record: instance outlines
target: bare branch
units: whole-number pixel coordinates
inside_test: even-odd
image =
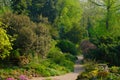
[[[98,6],[105,6],[105,4],[100,4],[92,0],[87,0],[94,4]]]

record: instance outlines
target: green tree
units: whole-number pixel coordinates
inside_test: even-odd
[[[91,37],[95,34],[94,33],[91,29],[95,29],[94,28],[99,26],[99,23],[102,27],[101,23],[104,17],[104,13],[105,13],[103,9],[100,7],[94,4],[89,1],[83,1],[81,0],[81,6],[83,10],[83,12],[81,20],[81,24],[80,25],[85,28],[86,28],[86,35],[87,37]]]
[[[80,23],[82,11],[81,9],[80,2],[79,0],[59,0],[58,2],[57,0],[56,6],[58,13],[58,15],[55,21],[55,26],[58,27],[58,28],[60,35],[61,38],[66,38],[65,34],[74,28],[73,27],[73,26],[78,28],[79,26],[80,28]]]
[[[34,44],[34,47],[33,47],[38,56],[41,56],[42,58],[46,57],[46,55],[48,52],[50,48],[51,41],[51,37],[49,31],[49,27],[50,27],[49,23],[44,23],[48,21],[47,19],[43,18],[42,17],[43,22],[40,22],[37,26],[35,30],[35,31],[37,38]]]
[[[2,25],[4,24],[0,22],[0,54],[0,58],[4,59],[5,57],[9,56],[10,52],[11,49],[12,51],[12,44],[7,33],[5,32],[7,31],[2,28],[1,27],[5,27]]]
[[[31,0],[11,0],[11,6],[13,10],[14,13],[19,14],[28,14],[28,10],[27,10],[29,5],[31,4]]]
[[[35,26],[37,26],[31,21],[30,21],[29,17],[28,17],[24,15],[18,15],[10,13],[8,13],[3,16],[3,21],[7,26],[8,24],[7,32],[9,35],[14,36],[15,34],[16,38],[16,40],[12,43],[14,43],[13,48],[16,49],[21,49],[19,50],[23,53],[27,53],[27,50],[28,52],[31,48],[33,44],[36,39],[36,35],[34,31],[35,30]]]
[[[113,14],[119,11],[120,7],[119,1],[120,2],[119,0],[102,0],[98,1],[94,0],[88,0],[91,2],[99,6],[103,7],[103,9],[104,9],[106,13],[105,24],[106,29],[107,29],[112,25],[111,21],[113,21],[112,18]]]
[[[81,3],[83,4],[81,4],[83,8],[83,15],[81,21],[81,26],[87,27],[86,28],[87,32],[87,36],[90,37],[95,37],[93,38],[103,35],[111,34],[118,35],[119,33],[120,28],[119,27],[119,23],[120,23],[118,19],[120,15],[119,14],[119,0],[98,0],[100,1],[93,0],[89,0],[84,2],[82,0]],[[107,10],[107,6],[108,8],[110,5],[110,9],[109,9],[110,11]],[[109,28],[108,26],[109,24]]]
[[[43,8],[42,9],[42,14],[44,17],[48,17],[48,20],[53,23],[58,14],[56,7],[57,0],[47,0]]]
[[[80,27],[75,25],[65,34],[66,38],[67,39],[76,44],[80,43],[81,41],[84,37],[85,32],[86,32],[84,28],[82,27]]]
[[[80,22],[82,10],[81,9],[79,0],[69,0],[63,1],[65,0],[59,0],[56,5],[58,11],[58,15],[59,15],[56,20],[57,25],[60,29],[60,27],[64,27],[65,28],[65,32],[66,31],[70,30],[70,27],[71,29],[74,24],[79,24]]]
[[[30,13],[30,17],[31,17],[33,21],[35,21],[39,22],[39,16],[42,15],[44,17],[48,17],[49,22],[52,22],[53,24],[55,17],[56,19],[57,11],[55,7],[56,1],[57,0],[32,0],[32,5],[29,6]]]
[[[69,53],[73,55],[77,55],[77,50],[75,44],[67,40],[62,40],[55,45],[60,48],[62,52],[67,53]]]

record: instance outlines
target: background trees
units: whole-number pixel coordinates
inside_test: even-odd
[[[120,35],[120,26],[119,28],[120,22],[120,18],[119,20],[120,14],[120,5],[119,0],[0,0],[0,21],[3,23],[0,23],[0,57],[5,59],[1,60],[0,64],[2,64],[2,61],[7,62],[11,61],[12,62],[13,57],[17,58],[15,62],[11,64],[16,65],[14,64],[20,63],[24,64],[19,66],[25,69],[29,69],[34,68],[35,72],[36,73],[45,75],[49,76],[50,75],[54,75],[58,74],[56,71],[59,67],[61,71],[63,71],[67,72],[73,70],[73,62],[74,62],[76,58],[74,57],[79,53],[81,53],[78,47],[82,47],[80,45],[81,41],[86,42],[93,43],[95,47],[96,48],[87,52],[89,52],[88,57],[92,58],[98,61],[108,62],[112,65],[120,65],[119,60],[119,51],[120,44],[119,39]],[[11,42],[9,35],[15,38],[13,42]],[[7,25],[8,27],[6,28],[3,27]],[[5,56],[10,55],[9,58]],[[87,38],[89,40],[83,40]],[[57,64],[58,61],[61,64]]]
[[[120,0],[102,0],[100,1],[88,0],[94,4],[98,5],[96,6],[101,6],[105,11],[105,25],[106,29],[107,29],[112,26],[113,26],[113,23],[112,23],[115,16],[113,15],[117,14],[120,7],[118,6],[120,6],[119,1]]]
[[[13,11],[13,13],[20,14],[28,14],[29,11],[27,10],[29,5],[31,4],[31,0],[11,0],[11,7]]]
[[[120,5],[119,2],[118,4],[119,0],[102,0],[98,1],[94,0],[89,0],[85,2],[83,2],[85,3],[81,5],[86,5],[90,7],[84,7],[85,12],[84,12],[83,17],[81,22],[84,22],[81,25],[85,26],[88,31],[89,40],[98,47],[94,50],[91,50],[89,54],[88,53],[89,57],[89,58],[93,59],[97,59],[95,60],[103,62],[108,62],[110,66],[111,65],[119,65],[119,64],[117,56],[119,56],[119,48],[118,50],[119,42],[119,31],[118,33],[119,28],[118,25],[120,25],[119,22],[118,18],[119,14],[119,8],[120,10],[119,5]],[[87,16],[88,17],[84,17],[86,14]],[[88,13],[90,15],[87,15]],[[114,60],[113,58],[114,55]],[[91,12],[92,10],[92,14]],[[85,23],[86,22],[88,23]]]
[[[58,11],[58,15],[55,21],[55,23],[56,25],[54,26],[58,27],[59,31],[60,38],[63,39],[67,39],[77,43],[80,41],[80,35],[81,37],[83,33],[82,32],[83,29],[80,25],[81,16],[82,12],[80,5],[79,0],[73,0],[67,1],[69,0],[63,1],[64,0],[59,0],[58,2],[57,0],[56,7]],[[73,26],[74,28],[75,29],[77,28],[78,30],[78,32],[82,33],[77,35],[79,35],[79,41],[77,41],[78,39],[77,40],[78,36],[75,36],[76,31],[74,30],[73,31]],[[71,39],[72,38],[75,38],[76,41],[74,41]],[[73,36],[70,35],[71,33]],[[70,36],[72,37],[70,38]]]

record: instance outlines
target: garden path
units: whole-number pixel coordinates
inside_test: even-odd
[[[78,75],[83,71],[84,71],[83,65],[82,62],[83,56],[78,56],[78,60],[76,62],[74,66],[74,72],[68,73],[64,75],[59,76],[47,77],[39,77],[33,78],[30,80],[76,80]]]

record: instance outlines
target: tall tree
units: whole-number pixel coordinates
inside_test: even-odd
[[[120,3],[119,5],[120,0],[98,0],[100,1],[92,0],[88,0],[91,2],[97,5],[102,7],[102,8],[106,10],[106,18],[105,22],[106,26],[105,24],[107,30],[111,25],[110,20],[111,22],[112,16],[112,14],[118,12],[116,11],[120,10]]]
[[[81,0],[81,6],[83,10],[83,12],[81,20],[81,26],[85,27],[87,31],[86,34],[87,37],[92,37],[94,33],[94,32],[90,30],[93,29],[97,27],[103,25],[101,23],[103,22],[103,18],[106,16],[104,15],[105,11],[104,13],[105,10],[101,8],[101,7],[94,4],[88,1],[83,1]]]
[[[56,7],[55,6],[57,2],[57,0],[47,0],[43,8],[42,9],[42,14],[44,17],[48,17],[48,20],[53,23],[55,19],[56,18],[58,13]]]
[[[42,9],[43,8],[45,3],[46,3],[47,0],[32,0],[31,4],[28,8],[30,12],[30,14],[29,15],[32,20],[36,22],[39,22],[39,16],[41,15]]]
[[[81,17],[82,12],[80,4],[80,1],[78,0],[59,0],[58,2],[57,0],[56,6],[58,13],[58,15],[55,22],[56,26],[57,27],[58,27],[60,35],[60,37],[65,39],[65,38],[69,39],[71,38],[67,38],[65,35],[65,34],[69,35],[66,33],[70,32],[68,31],[72,32],[74,31],[75,32],[74,30],[72,31],[69,30],[72,30],[73,29],[72,27],[82,28],[80,27],[80,23]]]
[[[31,4],[31,0],[11,0],[11,6],[13,10],[14,13],[19,14],[28,14],[28,10],[27,10],[29,5]]]
[[[41,22],[37,24],[37,28],[36,26],[35,31],[37,38],[36,36],[36,41],[34,43],[33,48],[37,54],[37,55],[42,57],[42,58],[46,57],[46,55],[48,52],[50,48],[51,41],[51,37],[49,32],[49,28],[50,26],[47,18],[45,18],[41,16]]]
[[[32,0],[32,2],[30,6],[29,7],[30,12],[30,16],[32,19],[33,20],[39,22],[39,16],[42,15],[44,17],[48,17],[48,20],[53,23],[53,22],[56,17],[56,12],[57,14],[55,6],[56,2],[56,0]]]

